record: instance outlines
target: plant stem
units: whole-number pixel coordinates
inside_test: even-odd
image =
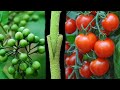
[[[68,76],[68,79],[71,79],[75,72],[75,70],[71,71],[73,72]]]
[[[50,31],[50,35],[52,47],[55,47],[53,48],[52,48],[54,53],[55,53],[57,41],[59,33],[59,25],[60,15],[61,11],[52,11],[51,14],[51,18]]]
[[[62,34],[61,36],[60,34],[57,41],[56,51],[54,56],[53,53],[52,46],[49,34],[47,37],[49,51],[50,65],[51,75],[51,79],[60,79],[61,78],[60,69],[60,62],[59,64],[60,59],[59,61],[60,55],[60,51],[63,38]]]
[[[30,55],[37,52],[38,50],[35,51],[27,54]]]
[[[78,67],[79,64],[81,64],[81,62],[78,56],[78,53],[79,55],[77,48],[76,51],[76,56],[75,67]],[[77,80],[78,78],[79,80],[79,76],[80,76],[78,72],[78,69],[74,68]],[[76,36],[80,33],[77,31],[76,34]]]
[[[0,22],[0,26],[5,33],[6,35],[7,33],[5,29],[4,29],[1,23]]]
[[[29,60],[31,65],[32,65],[32,58],[28,55]]]
[[[31,44],[27,46],[29,46],[28,52],[30,52],[30,50]]]
[[[100,12],[98,11],[96,15],[96,25],[98,29],[99,33],[99,38],[100,40],[104,40],[106,37],[106,35],[102,33],[101,32],[98,22],[98,17]],[[102,38],[101,36],[102,34]]]
[[[95,19],[97,17],[94,17],[85,29],[85,32],[92,23]]]
[[[27,49],[27,47],[25,47],[26,52],[29,53]]]
[[[50,35],[47,36],[47,39],[49,51],[50,64],[51,78],[52,79],[60,79],[61,78],[60,67],[60,62],[59,64],[60,59],[59,61],[60,56],[60,52],[62,43],[63,37],[62,35],[59,35],[59,23],[60,15],[61,11],[52,11],[51,14],[51,22],[50,31]]]
[[[98,29],[99,33],[101,33],[100,28],[98,22],[98,20],[99,10],[96,15],[96,25]]]
[[[32,48],[30,50],[34,49],[35,48],[39,45],[39,43],[37,44]]]

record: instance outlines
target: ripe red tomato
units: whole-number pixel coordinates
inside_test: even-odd
[[[83,55],[79,50],[78,54],[79,52],[78,56],[81,62],[82,62],[83,56]]]
[[[66,41],[65,44],[65,50],[68,50],[70,47],[70,45],[68,41]]]
[[[91,14],[95,16],[97,12],[98,11],[91,11]]]
[[[66,67],[65,70],[65,79],[68,79],[69,75],[72,73],[73,69],[70,67]],[[71,78],[71,79],[75,79],[76,78],[74,73],[72,77]]]
[[[103,19],[101,23],[102,23],[103,28],[108,31],[113,31],[117,29],[119,25],[119,20],[118,16],[112,13],[110,13],[106,16],[107,17]]]
[[[65,31],[67,34],[71,34],[75,32],[76,30],[76,24],[75,20],[71,19],[68,19],[65,23]]]
[[[109,64],[108,60],[99,58],[98,58],[95,60],[91,61],[90,65],[90,69],[93,74],[97,76],[101,76],[108,72],[109,68]]]
[[[65,54],[64,55],[64,59],[65,61],[68,56]]]
[[[79,50],[79,51],[83,53],[87,53],[92,49],[94,48],[94,45],[97,40],[97,36],[96,38],[95,34],[91,33],[89,33],[85,35],[84,34],[80,34],[75,38],[75,42],[76,46]]]
[[[66,57],[65,62],[67,66],[74,66],[76,61],[76,52],[73,52],[70,56]],[[78,56],[79,58],[82,63],[83,53],[82,55],[79,51]]]
[[[103,58],[107,58],[113,55],[115,47],[114,43],[111,39],[107,38],[104,40],[99,40],[95,43],[94,48],[94,50],[98,57]]]
[[[75,64],[76,58],[76,54],[74,53],[72,54],[68,57],[67,57],[65,61],[67,66],[74,66]]]
[[[93,20],[94,16],[92,15],[79,15],[76,20],[76,25],[79,30],[83,29],[82,28],[82,26],[81,28],[82,24],[85,29],[92,20]],[[95,21],[94,21],[90,24],[93,26],[95,26]],[[90,25],[88,28],[89,31],[90,27]]]
[[[81,76],[86,78],[90,78],[90,77],[92,74],[90,70],[90,63],[86,61],[85,61],[81,68],[80,67],[79,72]]]
[[[67,15],[66,17],[66,20],[70,19]]]
[[[79,51],[78,52],[78,56],[81,62],[82,62],[83,57],[83,53]],[[75,56],[76,54],[75,50],[73,53],[75,53]]]
[[[100,31],[105,34],[107,35],[105,36],[109,36],[109,35],[111,32],[110,31],[102,30]]]

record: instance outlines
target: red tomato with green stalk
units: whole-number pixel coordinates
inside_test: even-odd
[[[66,16],[66,20],[70,19],[70,17]]]
[[[68,41],[66,41],[65,44],[65,50],[68,50],[70,47],[70,45]]]
[[[79,15],[76,20],[76,25],[79,30],[82,30],[82,24],[84,28],[86,28],[90,22],[94,19],[94,16],[90,14],[91,15]],[[91,26],[95,26],[95,22],[94,20],[91,24]],[[90,28],[90,25],[87,30],[87,32]]]
[[[90,67],[90,71],[94,74],[92,75],[101,76],[107,73],[109,69],[109,64],[108,60],[99,58],[96,59],[92,61],[91,60]]]
[[[107,36],[109,36],[111,32],[106,30],[101,30],[101,32]]]
[[[96,35],[93,33],[87,33],[89,34],[84,35],[86,34],[79,34],[75,39],[75,44],[79,51],[85,54],[86,53],[90,52],[92,48],[93,50],[94,46],[95,42],[96,44],[97,39]]]
[[[67,34],[71,34],[75,32],[76,30],[76,24],[75,20],[71,19],[68,19],[65,23],[65,31]]]
[[[86,61],[85,61],[82,66],[79,70],[79,72],[82,77],[89,78],[93,75],[92,74],[90,70],[90,63]]]
[[[74,66],[76,61],[76,52],[73,52],[70,56],[65,59],[65,62],[67,66]],[[78,55],[78,59],[79,58],[81,62],[82,60],[82,58],[83,56],[79,51]]]
[[[76,58],[76,54],[74,53],[72,54],[68,57],[67,57],[65,61],[67,66],[74,66],[75,64]]]
[[[113,13],[109,13],[102,21],[101,23],[103,27],[106,31],[111,31],[109,32],[115,31],[119,26],[119,22],[120,24],[119,19],[117,15]]]
[[[65,79],[68,79],[69,75],[72,73],[73,69],[73,68],[70,67],[66,67],[65,70]],[[72,77],[71,78],[71,79],[75,79],[76,78],[74,73]]]
[[[67,54],[64,54],[64,60],[68,57]]]
[[[113,55],[115,47],[114,42],[109,38],[104,39],[106,40],[99,40],[95,43],[94,48],[94,50],[97,56],[101,58],[107,58]]]
[[[91,11],[91,14],[95,16],[97,13],[97,11]]]

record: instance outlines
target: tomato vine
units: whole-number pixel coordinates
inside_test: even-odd
[[[67,15],[67,20],[68,22],[70,18],[71,19],[75,20],[77,28],[75,31],[75,32],[70,33],[66,33],[66,37],[67,37],[66,41],[69,43],[70,41],[70,47],[69,49],[65,51],[65,57],[66,55],[65,62],[67,59],[67,62],[72,62],[71,59],[70,59],[66,57],[71,57],[74,52],[76,53],[75,65],[71,66],[68,66],[66,62],[65,67],[69,67],[73,68],[73,70],[71,74],[69,72],[69,76],[68,79],[75,79],[75,78],[71,78],[74,76],[75,73],[76,76],[76,79],[83,79],[88,75],[89,78],[93,79],[108,78],[112,78],[110,74],[111,74],[110,71],[113,70],[113,61],[114,59],[112,58],[115,51],[115,43],[117,42],[119,35],[118,35],[114,37],[113,36],[115,32],[119,32],[119,19],[116,13],[111,11],[68,11],[66,15]],[[101,63],[101,66],[96,64],[92,65],[92,62],[94,62],[98,60],[99,62],[99,58],[103,58],[104,59],[100,59],[100,64],[102,61],[106,61],[104,68],[103,67]],[[89,64],[87,64],[86,69],[82,68],[85,62],[86,61],[90,62],[90,66]],[[66,32],[71,32],[72,28],[71,30],[70,27],[74,27],[72,25],[67,28],[64,29],[68,31]],[[83,53],[81,54],[82,58],[80,61],[79,52]],[[74,41],[72,41],[68,38],[73,38]],[[97,72],[100,74],[98,75],[94,74]],[[101,69],[101,74],[98,70],[98,67],[100,71]],[[94,65],[94,72],[93,69],[90,67],[93,67]],[[107,65],[110,65],[109,69],[107,66]],[[87,73],[91,71],[92,75],[89,73]],[[74,46],[75,44],[75,48],[71,48]],[[67,24],[68,23],[65,23],[65,27]],[[87,72],[86,73],[82,74],[83,72]],[[98,45],[97,43],[100,41],[100,42]],[[108,64],[107,63],[108,61],[110,63]],[[81,70],[82,72],[78,71]],[[95,24],[92,23],[96,22],[95,23]],[[95,47],[98,46],[97,48]],[[110,18],[111,16],[111,20]],[[96,51],[97,49],[98,51]],[[88,70],[87,68],[88,66]],[[103,71],[103,75],[102,73]],[[85,74],[86,76],[84,76]],[[99,55],[98,53],[99,52]],[[104,56],[101,56],[102,55]]]

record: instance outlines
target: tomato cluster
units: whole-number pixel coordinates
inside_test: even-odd
[[[77,33],[75,39],[74,43],[73,43],[72,45],[68,44],[68,41],[66,41],[65,50],[66,50],[65,55],[67,55],[69,56],[66,56],[65,61],[66,68],[72,68],[71,70],[67,69],[65,75],[66,73],[66,79],[68,79],[68,74],[70,75],[73,72],[71,71],[76,71],[76,66],[80,67],[78,68],[77,68],[80,75],[81,76],[85,78],[92,78],[90,77],[95,76],[99,77],[104,75],[108,72],[110,68],[109,59],[113,54],[115,49],[115,45],[112,39],[109,37],[110,33],[111,33],[119,28],[119,19],[117,15],[111,12],[110,12],[106,14],[104,12],[104,17],[100,17],[102,16],[104,11],[90,11],[86,13],[84,12],[78,15],[75,19],[70,18],[67,18],[65,25],[65,30],[66,34],[74,34],[75,32]],[[87,54],[91,52],[97,56],[94,59],[90,60],[89,59],[91,58],[86,58],[85,55],[86,55],[90,56]],[[74,44],[75,46],[75,50],[74,48],[72,52],[70,49],[69,48],[73,47],[73,44]],[[80,57],[79,53],[81,53],[82,58]],[[76,63],[79,61],[80,58],[80,63]],[[69,54],[71,51],[72,53],[73,54]],[[73,75],[75,78],[75,73]],[[73,79],[76,79],[72,77],[70,77]],[[78,55],[75,54],[77,53]],[[69,70],[69,74],[68,71]]]
[[[28,21],[30,20],[37,21],[39,18],[40,17],[36,14],[34,14],[34,11],[22,11],[24,12],[17,11],[19,12],[15,11],[17,12],[10,12],[9,18],[11,22],[10,22],[5,25],[3,25],[3,28],[6,32],[7,30],[6,35],[2,34],[0,34],[0,62],[4,62],[8,60],[8,57],[14,58],[11,60],[11,64],[8,68],[8,73],[12,75],[13,75],[13,77],[18,79],[23,78],[27,78],[27,76],[32,75],[35,73],[37,74],[39,69],[40,69],[41,65],[39,61],[33,61],[32,57],[31,59],[31,54],[37,53],[42,54],[45,52],[45,40],[44,38],[40,38],[29,31],[31,30],[25,27]]]

